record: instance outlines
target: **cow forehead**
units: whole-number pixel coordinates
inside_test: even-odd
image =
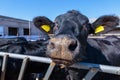
[[[75,11],[71,11],[69,12],[68,12],[64,14],[60,15],[55,18],[55,22],[58,22],[59,24],[63,23],[63,22],[68,20],[71,21],[76,21],[74,22],[78,23],[82,25],[89,22],[88,18],[80,13],[80,12]]]

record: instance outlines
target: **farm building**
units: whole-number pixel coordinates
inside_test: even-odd
[[[19,36],[34,35],[40,35],[43,33],[40,31],[35,27],[34,26],[32,22],[27,20],[18,19],[10,17],[5,16],[1,16],[0,14],[0,35],[3,36]]]

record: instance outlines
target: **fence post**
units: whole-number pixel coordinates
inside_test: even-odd
[[[91,80],[96,74],[99,70],[100,69],[95,68],[91,68],[84,78],[81,80]]]
[[[51,63],[43,79],[44,80],[48,80],[49,77],[53,70],[55,66],[55,64],[56,63],[52,62]]]
[[[3,58],[2,68],[1,72],[2,70],[1,75],[1,80],[5,80],[5,75],[7,64],[8,56],[10,55],[5,54]]]
[[[29,60],[29,58],[28,57],[24,58],[24,59],[22,63],[21,69],[19,75],[18,80],[22,80],[23,78],[24,73],[28,62]]]

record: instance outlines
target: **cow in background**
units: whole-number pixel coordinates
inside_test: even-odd
[[[18,37],[14,38],[0,38],[0,51],[5,52],[16,54],[28,55],[40,57],[46,57],[46,54],[45,54],[48,42],[48,40],[40,40],[32,41],[28,41],[23,37]],[[41,63],[32,61],[29,61],[27,65],[26,71],[25,71],[24,75],[23,80],[35,80],[36,76],[36,74],[37,74],[41,75],[39,76],[39,80],[42,80],[48,68],[49,64],[45,63]],[[6,70],[5,79],[6,80],[17,80],[18,78],[18,74],[19,74],[22,62],[22,60],[18,59],[9,58],[8,61]],[[54,69],[52,76],[51,74],[50,80],[59,80],[63,79],[62,80],[66,77],[67,73],[65,70],[61,70],[60,68],[56,67],[55,66],[55,71]],[[2,64],[3,57],[0,57],[0,63],[1,61],[0,68],[1,70]],[[53,75],[58,73],[62,73],[62,77],[61,75]],[[48,38],[46,39],[49,39],[49,35]]]
[[[36,56],[45,57],[46,46],[47,44],[47,40],[45,41],[39,41],[41,40],[33,41],[27,41],[25,38],[21,37],[18,37],[14,38],[0,38],[0,51],[5,52],[17,54],[29,55]],[[18,75],[20,71],[22,60],[10,58],[8,60],[6,73],[5,78],[5,80],[17,80],[18,76]],[[44,74],[46,71],[49,65],[49,64],[44,63],[40,63],[36,62],[32,61],[34,62],[28,62],[28,63],[25,73],[23,80],[33,80],[34,77],[33,77],[31,73],[39,73]],[[0,57],[0,61],[2,62],[2,57]]]
[[[41,30],[47,33],[53,33],[54,35],[54,37],[50,39],[48,44],[47,46],[47,50],[46,55],[52,59],[55,63],[61,65],[65,65],[68,70],[69,74],[68,80],[79,80],[83,78],[85,76],[86,72],[85,70],[80,70],[72,68],[69,68],[69,66],[77,62],[85,62],[101,64],[117,66],[120,66],[120,39],[114,36],[107,37],[103,39],[88,39],[88,35],[91,34],[100,34],[98,33],[102,32],[104,33],[109,31],[110,30],[115,29],[118,24],[119,26],[119,19],[117,16],[111,15],[106,15],[99,18],[94,22],[91,25],[89,22],[88,18],[84,15],[80,13],[81,12],[75,10],[71,10],[64,14],[57,16],[54,22],[50,21],[47,17],[41,16],[35,18],[34,21],[35,26],[39,28]],[[114,75],[110,76],[103,74],[98,73],[93,79],[94,80],[120,80],[120,78],[119,77]]]

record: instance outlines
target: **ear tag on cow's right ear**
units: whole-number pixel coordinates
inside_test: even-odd
[[[50,27],[49,25],[42,25],[41,27],[45,32],[49,32],[51,28]]]
[[[104,26],[99,26],[95,29],[95,33],[98,33],[104,31]]]

